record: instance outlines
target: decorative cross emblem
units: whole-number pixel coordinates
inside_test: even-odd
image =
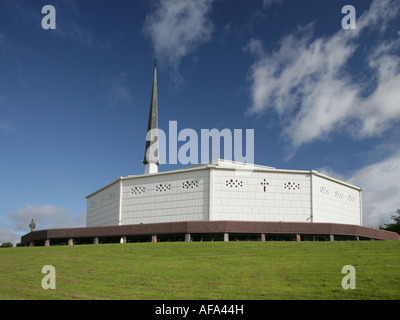
[[[266,186],[270,185],[268,184],[270,183],[266,182],[266,179],[263,179],[263,182],[261,182],[261,186],[262,184],[264,188],[264,192],[266,192]]]

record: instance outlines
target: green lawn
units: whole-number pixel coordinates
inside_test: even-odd
[[[0,299],[244,299],[400,299],[400,241],[370,241],[356,242],[203,242],[149,243],[13,248],[0,248]],[[42,278],[46,275],[40,272],[44,265],[53,265],[56,271],[56,290],[44,290],[41,285]],[[356,290],[344,290],[341,285],[342,279],[345,275],[340,272],[345,265],[353,265],[356,271]]]

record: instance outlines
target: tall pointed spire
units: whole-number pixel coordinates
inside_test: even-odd
[[[145,152],[143,162],[145,165],[145,174],[156,173],[158,172],[158,166],[160,162],[158,148],[159,148],[158,137],[158,109],[157,86],[157,74],[156,67],[157,61],[155,59],[151,97],[150,108],[148,122],[148,126],[147,130]]]

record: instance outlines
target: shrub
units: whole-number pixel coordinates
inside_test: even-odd
[[[2,248],[13,247],[13,244],[10,242],[7,242],[3,243],[0,247]]]

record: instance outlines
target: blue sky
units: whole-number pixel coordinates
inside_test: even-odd
[[[317,170],[364,188],[363,196],[364,225],[376,227],[390,221],[390,217],[400,206],[400,129],[400,2],[393,0],[358,1],[280,0],[204,0],[194,1],[172,0],[140,1],[117,0],[57,1],[0,0],[0,218],[0,242],[18,242],[21,235],[27,233],[30,219],[35,218],[39,228],[85,226],[86,196],[120,176],[143,173],[144,167],[140,160],[144,151],[154,58],[157,57],[159,113],[159,126],[167,132],[169,121],[178,121],[178,130],[190,127],[200,134],[201,129],[255,129],[254,161],[258,164],[291,169]],[[41,7],[49,4],[56,8],[56,30],[43,30]],[[357,29],[342,29],[342,7],[350,4],[356,8]],[[180,164],[160,166],[160,172],[180,168]]]

